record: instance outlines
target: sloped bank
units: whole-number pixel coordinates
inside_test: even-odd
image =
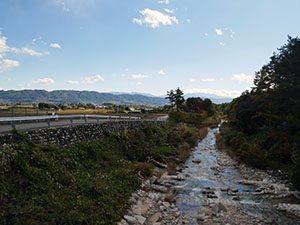
[[[125,132],[104,132],[102,139],[70,145],[66,147],[40,145],[32,143],[27,135],[18,135],[18,142],[1,146],[0,152],[0,224],[115,224],[124,214],[130,205],[129,199],[132,193],[140,187],[141,181],[139,177],[149,177],[155,165],[168,165],[168,171],[174,169],[172,162],[180,163],[189,154],[190,148],[196,145],[198,138],[197,130],[183,125],[155,124],[144,124],[138,128],[129,130]],[[159,190],[160,186],[155,184]]]
[[[144,224],[149,225],[176,224],[184,224],[185,220],[183,219],[182,214],[176,203],[178,195],[178,191],[181,187],[176,184],[177,182],[186,179],[180,175],[179,175],[183,168],[187,158],[190,156],[192,149],[195,145],[187,145],[186,143],[178,146],[179,152],[175,160],[178,164],[169,163],[166,165],[159,163],[155,163],[156,167],[151,176],[147,179],[143,178],[140,189],[133,193],[130,199],[131,205],[123,217],[118,223],[118,225],[140,225]],[[197,129],[193,128],[195,134],[197,132],[197,142],[205,137],[208,129],[206,128]]]

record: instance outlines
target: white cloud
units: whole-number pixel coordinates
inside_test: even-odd
[[[57,43],[51,43],[50,46],[52,48],[61,49],[61,45]]]
[[[157,28],[161,25],[167,25],[178,24],[178,20],[175,16],[171,16],[167,14],[165,14],[159,11],[147,8],[140,11],[141,16],[142,14],[142,19],[134,18],[132,22],[140,25],[144,24],[148,25],[153,28]]]
[[[139,25],[142,25],[143,23],[142,19],[134,18],[133,18],[132,22]]]
[[[220,47],[221,46],[225,46],[225,43],[221,42],[219,42]]]
[[[162,4],[169,4],[170,2],[170,0],[159,0],[159,3]]]
[[[163,10],[167,13],[171,14],[175,13],[175,9],[170,9],[166,8]]]
[[[90,76],[84,77],[82,81],[74,80],[70,80],[66,81],[67,84],[72,85],[77,85],[81,83],[87,85],[93,84],[99,82],[104,81],[104,78],[100,75],[93,75],[95,76]]]
[[[187,19],[185,20],[189,23],[191,23],[191,19]]]
[[[234,80],[241,82],[244,82],[249,83],[253,82],[254,77],[249,75],[243,74],[245,73],[242,73],[238,74],[233,74],[231,79]]]
[[[7,45],[6,40],[7,42],[7,38],[3,36],[2,37],[0,33],[0,58],[3,58],[3,55],[4,53],[9,51],[17,54],[21,54],[33,56],[44,56],[49,54],[48,52],[44,52],[42,53],[26,47],[22,48],[11,47]]]
[[[5,59],[1,60],[0,58],[0,72],[2,72],[6,70],[8,70],[12,68],[19,67],[20,65],[19,61],[14,60],[10,59]]]
[[[43,52],[43,53],[35,51],[35,50],[25,47],[26,48],[17,48],[11,47],[13,48],[9,48],[10,51],[15,53],[17,54],[21,54],[40,57],[50,54],[47,52]]]
[[[226,31],[230,33],[230,37],[233,39],[234,39],[235,33],[231,28],[225,28]]]
[[[33,38],[31,43],[33,44],[31,45],[35,45],[39,43],[40,43],[44,45],[48,45],[47,44],[43,39],[41,35],[36,36],[35,38]]]
[[[224,33],[222,29],[220,28],[216,28],[215,31],[218,36],[222,36]]]
[[[223,97],[239,97],[242,92],[243,91],[229,90],[219,89],[201,88],[192,88],[185,90],[185,92],[184,93],[188,94],[197,93],[212,94]]]
[[[201,81],[204,82],[213,82],[217,80],[214,78],[202,78]]]
[[[192,78],[190,78],[189,81],[193,83],[196,82],[196,79]]]
[[[69,80],[68,79],[67,84],[74,85],[76,85],[80,83],[79,81],[73,80]]]
[[[204,36],[208,36],[208,35],[207,31],[205,34],[204,32]]]
[[[149,77],[147,75],[139,74],[133,74],[132,77],[134,79],[141,79]]]
[[[3,36],[0,35],[0,57],[1,59],[1,54],[5,53],[9,48],[6,43],[7,38]]]
[[[104,81],[104,78],[100,75],[95,75],[93,76],[85,77],[82,83],[85,84],[93,84],[97,82]]]
[[[19,61],[14,60],[10,59],[5,59],[4,57],[6,52],[9,51],[10,48],[9,47],[7,44],[7,38],[1,35],[1,32],[0,35],[0,72],[2,72],[6,70],[13,69],[11,68],[19,67],[20,65]]]
[[[43,78],[36,80],[32,81],[33,84],[46,85],[50,85],[55,83],[55,81],[51,78]]]
[[[218,36],[222,36],[225,35],[223,36],[227,35],[231,37],[230,38],[234,39],[235,33],[231,28],[225,27],[227,28],[216,28],[215,31]]]
[[[70,12],[70,8],[66,6],[65,2],[60,2],[62,10],[66,12]]]
[[[165,71],[161,69],[158,73],[160,75],[166,75]]]

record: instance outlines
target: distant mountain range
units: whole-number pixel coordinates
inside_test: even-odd
[[[85,91],[63,90],[48,91],[44,90],[9,90],[5,91],[1,90],[0,93],[0,103],[37,103],[41,102],[54,103],[88,103],[101,104],[105,103],[122,104],[132,104],[160,106],[169,103],[164,97],[158,97],[151,95],[147,94],[135,93],[102,93],[94,91]],[[233,99],[228,98],[224,98],[217,96],[208,96],[204,94],[198,93],[200,94],[187,95],[184,97],[195,97],[210,98],[213,102],[218,103],[229,102]]]
[[[88,103],[101,104],[105,103],[122,104],[130,104],[153,105],[157,106],[160,105],[165,105],[168,101],[166,99],[159,97],[152,97],[140,94],[110,93],[101,93],[93,91],[84,91],[62,90],[49,91],[41,90],[21,90],[19,91],[10,90],[6,91],[0,91],[0,102],[5,103],[36,103],[40,102],[55,103]]]
[[[187,94],[184,96],[185,98],[196,97],[201,97],[202,99],[209,98],[213,103],[217,104],[228,103],[232,101],[234,99],[230,97],[225,97],[212,94],[198,93],[194,93],[192,94]]]

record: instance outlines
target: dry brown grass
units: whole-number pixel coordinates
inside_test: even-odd
[[[60,115],[79,114],[102,114],[113,113],[113,110],[103,109],[67,109],[65,110],[57,111],[57,114]]]
[[[225,144],[225,142],[224,142],[221,134],[220,133],[216,135],[216,144],[218,148],[219,149],[226,152],[230,157],[237,161],[240,161],[239,156],[234,152],[232,148]]]
[[[150,164],[146,162],[139,162],[134,165],[134,169],[136,173],[141,175],[143,178],[147,178],[151,176],[152,172],[152,169]]]
[[[168,175],[176,175],[177,172],[177,168],[175,167],[177,167],[175,163],[171,162],[167,164],[167,169]]]
[[[198,138],[201,140],[207,136],[208,132],[208,127],[203,127],[199,129],[198,132]]]
[[[178,194],[176,190],[173,190],[165,196],[164,201],[171,203],[171,204],[176,202],[177,194]]]
[[[217,127],[220,122],[221,122],[220,118],[219,118],[212,116],[213,117],[209,117],[205,119],[202,123],[202,127],[208,127],[213,128]]]
[[[178,147],[179,155],[178,154],[179,161],[180,163],[184,163],[189,156],[191,151],[191,147],[188,145],[190,144],[184,143],[178,146],[180,147]]]

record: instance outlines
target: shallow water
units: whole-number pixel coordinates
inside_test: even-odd
[[[198,213],[207,197],[207,195],[202,192],[213,190],[217,198],[232,200],[232,196],[220,189],[226,187],[224,188],[238,189],[240,199],[238,201],[242,206],[244,212],[252,216],[265,219],[269,221],[272,220],[271,224],[290,225],[295,225],[300,224],[298,220],[289,217],[275,209],[272,200],[263,198],[262,196],[253,195],[255,188],[253,185],[246,185],[238,183],[242,178],[238,169],[229,165],[221,171],[218,170],[218,157],[220,153],[216,146],[216,139],[215,134],[219,132],[218,128],[209,130],[208,134],[198,145],[196,149],[186,163],[185,166],[180,175],[187,178],[183,181],[178,181],[177,185],[182,186],[179,190],[179,195],[177,204],[181,212],[189,218],[197,218]],[[194,163],[192,159],[197,159],[201,160],[201,163]],[[197,224],[196,222],[192,222],[189,224]]]

